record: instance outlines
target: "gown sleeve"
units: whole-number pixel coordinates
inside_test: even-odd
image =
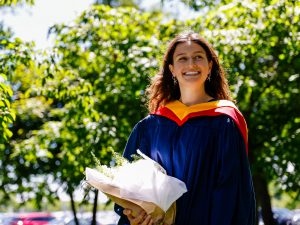
[[[136,154],[137,149],[139,149],[143,152],[145,152],[146,147],[142,140],[141,139],[141,122],[137,123],[139,124],[136,124],[131,133],[129,137],[123,153],[123,157],[127,158],[130,162],[132,159],[131,155]],[[126,216],[123,213],[124,208],[120,206],[117,204],[115,204],[114,207],[115,212],[120,216],[120,218],[118,222],[118,225],[130,225],[130,223]]]
[[[212,194],[211,214],[210,217],[211,225],[250,225],[254,224],[255,218],[255,201],[254,192],[245,144],[241,134],[235,123],[231,119],[227,118],[225,124],[221,126],[217,139],[217,170],[216,177]]]

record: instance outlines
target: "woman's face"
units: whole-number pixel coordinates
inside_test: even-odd
[[[212,66],[212,62],[208,61],[205,50],[198,44],[192,41],[187,41],[177,45],[173,57],[173,65],[170,63],[169,68],[173,75],[177,78],[181,92],[185,88],[189,88],[193,87],[198,88],[204,88],[204,84],[207,78],[207,77],[211,70]]]

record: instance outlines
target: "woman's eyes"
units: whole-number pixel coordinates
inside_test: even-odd
[[[180,56],[179,61],[184,61],[188,59],[185,57],[181,57]]]
[[[200,55],[193,57],[193,60],[200,60],[204,58]],[[181,57],[177,60],[181,61],[185,61],[189,58],[185,57]]]
[[[198,60],[204,58],[200,55],[196,56],[195,55],[195,59]]]

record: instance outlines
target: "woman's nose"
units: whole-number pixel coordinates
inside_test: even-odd
[[[188,66],[193,67],[194,67],[196,63],[194,59],[193,58],[189,58],[188,62]]]

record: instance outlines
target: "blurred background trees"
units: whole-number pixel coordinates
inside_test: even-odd
[[[271,198],[278,198],[287,193],[294,201],[289,201],[290,207],[299,206],[300,194],[299,155],[298,151],[300,138],[299,92],[300,82],[299,74],[300,4],[295,1],[273,1],[247,2],[239,0],[233,1],[196,1],[184,2],[193,9],[203,12],[201,16],[192,20],[174,19],[165,16],[162,12],[142,11],[138,9],[139,2],[129,1],[98,1],[70,24],[57,24],[49,29],[49,35],[55,39],[55,44],[50,50],[38,51],[33,47],[33,43],[26,43],[14,37],[10,30],[1,29],[0,51],[1,57],[0,98],[0,129],[2,134],[0,138],[0,187],[0,195],[4,206],[16,198],[23,204],[32,199],[38,208],[42,208],[44,203],[55,203],[58,199],[58,193],[64,191],[69,195],[72,209],[76,216],[76,207],[74,195],[84,177],[84,168],[95,164],[92,158],[91,151],[105,164],[110,164],[112,150],[122,152],[129,134],[135,123],[147,114],[144,92],[149,80],[158,70],[166,44],[180,31],[190,29],[198,32],[208,39],[217,51],[228,76],[233,94],[248,123],[249,133],[249,159],[251,164],[258,206],[262,209],[265,224],[272,224]],[[91,192],[88,201],[93,202],[95,212],[97,205],[97,193]],[[275,191],[270,193],[270,183]],[[13,1],[6,4],[11,7]],[[128,5],[135,7],[122,7]]]
[[[3,7],[14,7],[26,4],[33,5],[35,1],[33,0],[1,0],[0,3],[0,8]]]

